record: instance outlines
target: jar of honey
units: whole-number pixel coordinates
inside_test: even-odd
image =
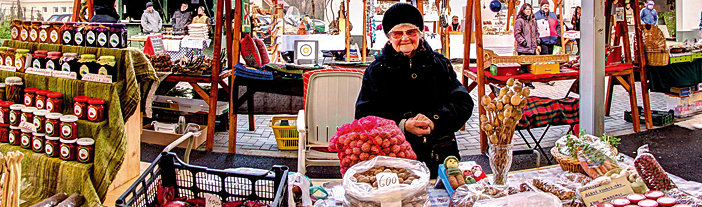
[[[62,23],[58,22],[51,22],[50,25],[51,26],[48,31],[49,31],[49,41],[46,43],[57,44],[61,44],[61,28],[63,25]]]
[[[11,40],[20,40],[20,32],[22,28],[22,20],[13,20],[10,29],[11,36]]]
[[[26,21],[22,22],[22,27],[20,31],[20,41],[21,41],[25,42],[29,40],[29,31],[31,27],[31,22],[29,21]]]
[[[8,48],[9,50],[9,47],[0,47],[0,66],[4,66],[5,65],[4,60],[5,62],[5,58],[7,51]]]
[[[39,36],[40,28],[42,23],[38,21],[32,21],[31,24],[29,31],[29,41],[32,42],[40,42],[39,40]]]
[[[39,28],[39,42],[44,43],[48,43],[52,42],[49,40],[49,34],[51,27],[51,23],[47,23],[49,22],[45,23],[42,23],[40,27]]]
[[[27,56],[28,56],[30,51],[27,49],[17,49],[16,52],[15,56],[14,65],[16,68],[18,72],[25,72],[26,66],[27,68],[26,62],[27,64]]]
[[[16,52],[16,48],[8,48],[6,52],[4,58],[5,56],[4,65],[10,67],[14,67],[14,63]]]

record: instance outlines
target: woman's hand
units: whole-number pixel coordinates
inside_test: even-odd
[[[540,55],[541,51],[541,47],[537,45],[536,51],[535,55]]]
[[[413,134],[419,136],[429,135],[434,128],[434,124],[433,121],[424,115],[423,114],[419,114],[414,117],[409,119],[405,122],[405,130]]]

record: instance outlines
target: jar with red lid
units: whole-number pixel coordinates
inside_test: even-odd
[[[666,196],[662,197],[661,197],[656,200],[660,206],[667,207],[671,207],[677,204],[677,200],[675,198],[669,197],[664,197]]]
[[[44,145],[44,149],[46,154],[51,157],[57,157],[59,156],[59,152],[60,144],[59,137],[55,137],[45,136],[46,141],[45,141]]]
[[[44,133],[45,131],[45,126],[46,118],[45,116],[50,112],[47,110],[36,110],[34,113],[33,123],[36,128],[35,131],[40,133]]]
[[[77,117],[73,115],[65,115],[60,118],[61,123],[60,128],[60,137],[63,139],[68,140],[72,140],[77,139],[78,129],[78,117]]]
[[[663,192],[654,190],[650,190],[652,191],[649,191],[644,194],[647,199],[657,200],[658,198],[663,197],[666,195]]]
[[[9,135],[10,133],[9,124],[0,124],[0,142],[4,143],[8,143],[9,141]]]
[[[81,138],[77,140],[77,158],[78,162],[85,163],[89,163],[93,162],[94,154],[94,143],[95,143],[94,139],[90,138]]]
[[[22,109],[22,113],[21,117],[20,122],[21,123],[25,122],[33,124],[34,113],[37,109],[34,107],[26,107]]]
[[[68,140],[64,139],[60,139],[61,144],[60,145],[60,159],[63,160],[67,161],[71,161],[75,160],[76,156],[76,139]]]
[[[19,127],[15,126],[10,126],[10,133],[8,137],[8,140],[9,144],[16,146],[20,145],[20,143],[21,131]]]
[[[47,113],[45,117],[46,119],[44,125],[45,129],[44,131],[47,137],[60,137],[60,129],[59,131],[60,123],[60,117],[63,115],[59,113]]]
[[[20,142],[20,146],[25,149],[31,149],[31,143],[33,135],[31,131],[30,130],[22,129],[21,128]]]
[[[0,123],[5,124],[10,124],[9,118],[10,110],[11,112],[10,107],[13,103],[9,101],[2,101],[4,102],[0,102]]]
[[[22,109],[26,107],[25,106],[21,104],[12,104],[10,107],[10,112],[9,119],[10,125],[14,126],[19,127],[20,123],[20,118],[22,114]]]
[[[99,122],[103,120],[104,120],[104,118],[105,106],[104,108],[105,101],[104,99],[94,98],[88,101],[89,104],[88,109],[88,121]]]
[[[645,200],[646,200],[646,197],[644,195],[636,193],[634,193],[629,195],[628,194],[627,199],[633,204],[638,204],[638,202]]]
[[[47,94],[51,92],[48,90],[38,90],[37,92],[36,90],[35,102],[34,106],[38,109],[42,110],[45,109],[47,98]]]
[[[76,116],[80,119],[87,119],[87,115],[88,105],[87,101],[91,98],[90,97],[84,96],[78,96],[74,97],[74,109],[73,111],[75,116]]]
[[[23,102],[24,100],[24,105],[28,107],[32,107],[36,104],[35,103],[36,92],[40,89],[36,88],[25,88],[24,91],[24,97]]]
[[[637,205],[639,205],[641,207],[658,207],[659,205],[657,201],[648,199],[646,200],[639,201]]]
[[[63,94],[59,92],[51,92],[47,94],[46,109],[50,111],[50,112],[61,113],[63,112]]]
[[[625,207],[626,205],[630,205],[631,203],[628,199],[624,198],[615,198],[617,199],[613,199],[609,202],[615,207]]]
[[[32,142],[32,151],[38,153],[42,153],[44,152],[45,134],[43,133],[39,133],[35,132],[33,133]]]

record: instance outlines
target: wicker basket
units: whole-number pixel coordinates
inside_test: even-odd
[[[562,170],[571,172],[578,173],[586,174],[585,170],[582,167],[578,159],[570,156],[561,154],[558,149],[558,147],[554,147],[550,149],[552,155],[556,160],[559,164]],[[618,150],[616,148],[612,147],[612,151],[615,155],[618,154]]]
[[[670,56],[669,52],[667,51],[647,51],[645,52],[646,56],[646,64],[650,66],[664,66],[669,64]]]
[[[569,61],[569,55],[565,54],[557,55],[530,55],[508,56],[500,56],[496,54],[490,50],[484,50],[484,68],[489,68],[491,64],[502,63],[520,63],[527,62],[531,63],[544,62],[551,62],[564,63]]]

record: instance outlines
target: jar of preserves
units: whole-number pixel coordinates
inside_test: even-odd
[[[14,103],[23,104],[24,98],[23,94],[21,93],[24,91],[24,87],[22,78],[18,77],[7,77],[6,79],[5,77],[6,90],[6,94],[5,99]]]
[[[57,44],[61,44],[61,39],[60,35],[61,31],[61,26],[62,28],[63,24],[59,22],[52,22],[50,23],[49,34],[49,41],[46,43]]]
[[[33,134],[32,133],[30,130],[22,129],[21,128],[20,142],[20,146],[25,149],[31,149],[31,143]]]
[[[60,129],[59,131],[60,123],[60,117],[63,115],[60,113],[49,113],[45,115],[46,120],[44,124],[45,128],[44,132],[45,132],[46,136],[53,137],[60,137]]]
[[[22,115],[22,109],[26,108],[25,107],[24,105],[20,104],[14,104],[10,106],[10,113],[9,117],[10,125],[13,126],[19,127],[20,123],[20,118]]]
[[[6,100],[6,84],[1,82],[0,83],[0,102]]]
[[[128,41],[127,40],[128,34],[126,25],[121,23],[117,23],[112,25],[110,29],[109,48],[126,48],[127,46]]]
[[[15,126],[10,126],[10,133],[8,137],[8,143],[14,146],[19,146],[20,144],[21,131],[19,127]]]
[[[0,47],[0,66],[4,66],[5,65],[4,60],[5,62],[5,58],[7,51],[8,48],[9,50],[9,47]]]
[[[88,104],[87,102],[90,98],[91,97],[83,96],[77,96],[75,97],[74,98],[74,106],[73,111],[75,116],[86,121],[87,117]]]
[[[60,145],[60,159],[66,161],[71,161],[75,160],[76,150],[76,139],[68,140],[64,139],[60,139],[61,144]]]
[[[55,70],[59,70],[61,69],[60,64],[61,66],[60,61],[62,54],[61,52],[48,52],[48,56],[45,65],[46,65],[46,69]]]
[[[75,31],[74,32],[74,27],[75,23],[69,22],[65,22],[61,27],[61,34],[62,44],[65,45],[75,45],[75,43],[73,39]]]
[[[99,32],[97,30],[99,26],[99,24],[90,23],[86,23],[85,26],[84,30],[85,32],[85,46],[89,47],[93,47],[97,46],[97,37]]]
[[[50,157],[57,157],[59,156],[59,152],[60,144],[59,137],[55,137],[45,136],[46,141],[45,142],[44,146],[45,150],[45,153]]]
[[[74,71],[78,71],[77,60],[77,54],[75,53],[64,53],[60,61],[61,65],[61,71],[68,72]]]
[[[28,56],[30,51],[27,49],[18,49],[16,50],[15,59],[14,66],[15,66],[18,72],[24,72],[26,67],[27,67],[26,62],[27,64],[27,56]]]
[[[22,109],[22,113],[20,121],[20,123],[26,122],[27,123],[33,124],[34,113],[37,109],[34,107],[26,107]]]
[[[105,106],[105,99],[93,98],[88,101],[89,106],[88,107],[88,120],[94,122],[99,122],[104,120]]]
[[[3,143],[8,143],[9,141],[9,135],[10,131],[9,124],[0,124],[0,142]]]
[[[38,153],[44,153],[45,134],[43,133],[39,133],[35,132],[33,133],[32,142],[32,151]]]
[[[63,97],[62,99],[63,94],[59,92],[51,92],[47,94],[46,109],[50,111],[51,112],[62,113],[63,111]]]
[[[77,46],[86,46],[85,38],[86,32],[86,25],[82,23],[76,23],[73,28],[74,28],[74,39],[73,37],[74,45]]]
[[[32,63],[31,67],[34,68],[38,68],[42,69],[46,68],[47,51],[43,50],[37,50],[39,51],[34,51]]]
[[[25,106],[30,107],[31,107],[35,106],[35,102],[36,92],[40,89],[36,88],[28,88],[24,89],[24,95],[23,102]]]
[[[46,132],[45,131],[45,126],[46,118],[45,116],[50,112],[47,110],[38,110],[34,112],[33,125],[36,127],[35,132],[42,133]]]
[[[95,55],[93,54],[83,54],[78,62],[80,63],[80,67],[79,72],[80,75],[85,75],[91,73],[96,74],[97,72],[97,68],[95,68],[97,64],[96,62]]]
[[[13,20],[10,29],[11,36],[11,40],[20,40],[20,32],[22,28],[22,20]]]
[[[32,42],[39,42],[39,36],[40,28],[42,23],[38,21],[32,21],[29,29],[29,41]]]
[[[22,22],[22,27],[20,31],[20,41],[24,41],[25,42],[29,40],[29,31],[31,26],[31,22],[29,21],[26,21]]]
[[[97,47],[101,47],[108,48],[108,40],[110,33],[110,29],[112,25],[113,24],[106,23],[102,23],[104,24],[100,24],[96,29],[97,33],[97,41],[96,45]]]
[[[77,158],[78,162],[85,163],[89,163],[93,162],[94,154],[94,145],[95,143],[94,139],[90,138],[81,138],[77,140]]]
[[[16,48],[8,48],[6,52],[4,58],[5,56],[4,65],[10,67],[14,67],[14,61],[16,53]]]
[[[116,63],[115,58],[114,56],[100,56],[98,59],[98,65],[99,63],[100,67],[98,70],[97,74],[104,75],[111,75],[115,74],[115,67]]]
[[[48,90],[37,90],[35,94],[35,102],[34,107],[38,108],[37,109],[41,110],[45,109],[46,105],[47,98],[47,94],[51,92]]]
[[[37,42],[44,43],[50,43],[49,37],[49,33],[51,28],[51,23],[47,22],[48,23],[42,23],[40,27],[39,28],[39,41]]]
[[[71,140],[77,139],[78,133],[78,117],[71,115],[65,115],[60,118],[61,123],[60,128],[60,136],[62,139]]]
[[[13,103],[9,101],[4,101],[0,102],[0,123],[3,124],[10,124],[9,115],[10,117],[10,107]]]

